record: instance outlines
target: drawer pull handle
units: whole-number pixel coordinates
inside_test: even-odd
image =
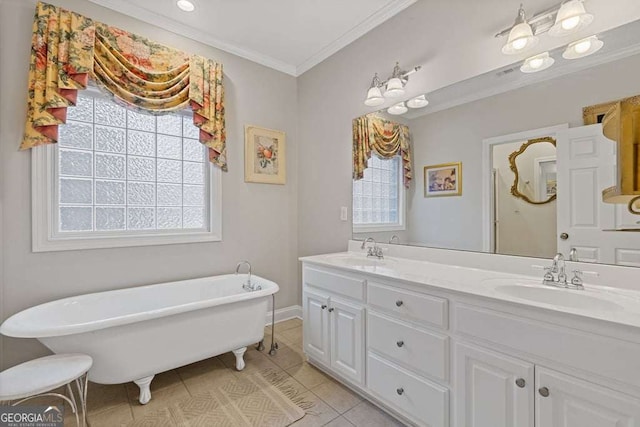
[[[404,389],[402,388],[398,388],[396,391],[398,395],[403,395],[404,393]]]
[[[400,340],[396,342],[397,346],[398,347],[400,348],[404,346],[404,341]]]
[[[401,300],[397,300],[395,304],[396,304],[397,307],[401,307],[403,305],[403,301]]]
[[[328,310],[329,312],[333,312],[334,310],[334,308],[329,308]]]
[[[549,389],[546,387],[542,387],[538,390],[539,392],[539,394],[543,397],[548,397],[550,393]]]
[[[327,308],[327,305],[321,305],[321,309],[323,309],[323,310]]]
[[[515,384],[520,388],[524,388],[526,384],[526,383],[525,379],[521,378],[517,378],[519,379],[516,379]]]

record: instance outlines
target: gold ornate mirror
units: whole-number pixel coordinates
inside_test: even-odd
[[[509,155],[510,168],[514,175],[514,182],[511,188],[511,194],[529,203],[539,205],[548,203],[556,199],[557,194],[556,167],[556,139],[549,137],[543,137],[529,140],[523,144],[520,148]]]

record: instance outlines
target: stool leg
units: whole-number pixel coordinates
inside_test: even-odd
[[[75,415],[76,421],[76,427],[80,427],[79,416],[78,412],[79,410],[75,397],[73,390],[72,391],[71,383],[67,383],[67,390],[69,394],[70,398],[72,402],[72,409]]]
[[[79,395],[81,412],[82,421],[82,425],[85,427],[87,426],[87,400],[88,378],[88,373],[86,373],[79,378],[75,380]]]

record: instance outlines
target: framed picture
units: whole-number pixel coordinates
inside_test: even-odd
[[[427,166],[424,167],[424,197],[459,196],[462,194],[462,165],[460,161],[456,163],[450,163]]]
[[[280,131],[268,129],[250,125],[245,125],[245,182],[276,184],[285,184],[286,180],[286,150],[285,133]]]

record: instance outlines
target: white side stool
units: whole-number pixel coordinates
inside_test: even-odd
[[[56,354],[26,362],[8,369],[0,373],[0,402],[9,402],[13,407],[32,398],[44,396],[51,396],[61,398],[68,402],[75,414],[77,426],[80,426],[79,408],[82,412],[82,423],[86,427],[86,400],[88,380],[88,372],[94,362],[90,356],[82,354]],[[57,388],[66,385],[70,397],[51,391]],[[75,383],[79,396],[80,409],[77,404],[71,384]]]

